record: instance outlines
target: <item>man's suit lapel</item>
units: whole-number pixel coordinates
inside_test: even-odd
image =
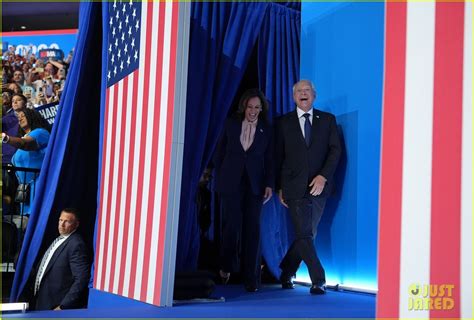
[[[45,276],[50,270],[58,258],[71,240],[73,236],[74,235],[71,235],[62,243],[54,253],[50,260],[44,273]]]
[[[321,116],[320,112],[316,109],[313,108],[312,129],[311,127],[311,141],[310,146],[314,143],[318,137],[317,130],[319,129],[320,125]]]
[[[296,109],[292,112],[291,113],[289,119],[290,132],[292,132],[296,135],[299,142],[300,143],[306,146],[306,144],[300,125],[299,120]]]

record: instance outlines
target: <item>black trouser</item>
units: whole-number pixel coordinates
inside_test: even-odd
[[[308,194],[304,198],[296,200],[289,200],[287,201],[291,218],[295,231],[295,238],[288,251],[280,264],[283,277],[289,277],[295,274],[301,262],[304,261],[307,266],[310,277],[313,284],[322,285],[325,281],[325,273],[317,254],[314,241],[317,231],[317,227],[323,213],[324,207],[326,202],[326,198],[314,197]]]
[[[240,268],[240,256],[242,257],[243,277],[246,285],[260,286],[261,277],[261,256],[260,233],[260,217],[263,200],[262,195],[255,195],[252,191],[246,174],[244,174],[239,188],[239,192],[235,194],[221,194],[222,214],[222,229],[221,258],[221,269],[226,272],[237,272]]]

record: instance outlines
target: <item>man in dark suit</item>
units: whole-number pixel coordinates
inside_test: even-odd
[[[323,213],[327,197],[331,194],[333,187],[333,175],[339,161],[341,150],[336,121],[334,115],[313,108],[313,103],[316,97],[314,86],[309,80],[301,80],[293,86],[293,96],[297,109],[281,117],[277,126],[276,149],[276,157],[278,173],[277,186],[281,203],[288,208],[295,231],[295,239],[282,261],[280,265],[282,272],[280,278],[282,288],[289,289],[294,288],[292,280],[302,260],[307,266],[312,283],[311,294],[325,294],[325,272],[317,255],[314,241],[318,224]]]
[[[86,246],[81,236],[76,231],[79,225],[79,218],[77,210],[72,208],[62,210],[58,224],[59,237],[56,238],[47,250],[39,263],[36,273],[32,279],[32,288],[34,296],[32,303],[35,310],[57,310],[86,307],[87,298],[87,287],[89,279],[90,265]]]

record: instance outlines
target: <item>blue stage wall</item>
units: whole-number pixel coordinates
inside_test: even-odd
[[[338,3],[302,2],[301,78],[311,79],[315,83],[317,91],[316,107],[336,115],[345,149],[336,177],[338,181],[338,188],[336,196],[328,201],[327,208],[319,227],[317,239],[318,253],[326,270],[328,283],[335,283],[372,289],[377,289],[376,266],[377,258],[378,206],[381,124],[383,68],[384,3]],[[303,280],[308,279],[306,268],[301,268],[297,278]]]
[[[75,47],[77,39],[77,30],[73,29],[66,30],[52,30],[34,31],[6,32],[2,33],[2,49],[4,53],[10,44],[16,47],[16,53],[26,56],[30,53],[34,53],[38,58],[39,54],[39,50],[49,48],[62,50],[64,53],[64,57],[67,57],[68,53]]]

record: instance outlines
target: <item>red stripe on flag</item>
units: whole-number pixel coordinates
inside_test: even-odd
[[[97,278],[100,271],[98,267],[99,265],[99,257],[101,254],[100,249],[100,245],[103,240],[101,234],[102,219],[102,215],[105,214],[102,210],[103,201],[104,197],[104,183],[105,177],[106,155],[107,145],[108,115],[108,105],[110,97],[109,96],[110,94],[108,90],[106,90],[105,104],[104,113],[104,123],[103,138],[103,142],[101,168],[100,196],[99,207],[98,221],[96,238],[95,256],[95,260],[94,267],[95,265],[94,276],[94,288],[103,289],[102,287],[98,287]]]
[[[462,117],[463,53],[464,19],[464,3],[447,3],[437,2],[436,7],[434,98],[433,138],[432,194],[431,239],[430,283],[434,285],[454,285],[453,296],[455,305],[451,310],[431,310],[430,316],[434,318],[460,318],[460,247],[461,197]]]
[[[118,109],[118,86],[116,86],[114,90],[114,97],[113,106],[109,106],[109,108],[112,107],[112,120],[111,127],[112,133],[111,138],[110,161],[109,170],[107,174],[107,179],[109,180],[108,189],[108,194],[107,205],[104,211],[107,217],[110,217],[111,212],[110,212],[112,196],[112,191],[114,182],[113,177],[113,169],[115,161],[115,148],[116,140],[114,134],[116,131],[117,114],[116,110]],[[107,268],[110,267],[107,265],[108,249],[108,244],[110,240],[110,223],[105,226],[103,260],[102,269],[101,288],[104,289],[107,284],[105,282]]]
[[[138,70],[134,71],[133,84],[133,98],[131,106],[127,106],[131,112],[129,113],[131,117],[130,138],[129,163],[128,164],[127,175],[129,178],[127,187],[125,207],[124,210],[125,215],[124,220],[124,229],[121,260],[120,262],[122,270],[125,271],[126,262],[128,258],[128,246],[129,238],[128,240],[129,233],[130,219],[135,219],[134,215],[130,214],[131,199],[132,189],[131,191],[133,173],[135,166],[135,157],[134,159],[135,145],[136,127],[138,88],[138,80],[140,75]],[[124,284],[125,274],[122,272],[119,279],[118,294],[128,296],[128,293],[124,292]]]
[[[401,225],[403,150],[404,115],[405,79],[406,55],[406,36],[407,4],[403,2],[397,3],[391,2],[386,4],[385,71],[382,145],[380,199],[379,245],[378,287],[379,293],[377,299],[377,317],[398,317],[399,313],[400,259]]]
[[[151,167],[150,178],[149,195],[147,211],[147,224],[145,238],[145,245],[142,277],[141,298],[142,302],[147,300],[147,292],[152,289],[148,280],[149,272],[151,241],[154,213],[156,211],[155,204],[155,196],[158,156],[160,120],[161,99],[162,91],[161,93],[163,66],[163,48],[165,21],[165,12],[166,2],[159,2],[159,8],[157,48],[157,56],[155,90],[155,98],[154,111],[153,138],[151,154]]]
[[[168,201],[170,174],[170,166],[173,124],[173,117],[175,89],[176,67],[177,36],[178,30],[178,15],[179,5],[177,2],[173,2],[172,9],[172,22],[171,35],[170,58],[170,65],[168,93],[167,118],[166,123],[167,123],[165,147],[165,156],[163,173],[162,190],[161,211],[160,220],[157,262],[157,268],[155,282],[154,304],[159,305],[161,302],[161,292],[163,273],[163,267],[164,251],[166,228]]]
[[[145,61],[140,61],[140,68],[144,68],[144,85],[142,94],[143,98],[142,131],[140,145],[139,167],[136,208],[137,214],[134,229],[134,236],[132,256],[132,265],[130,279],[129,297],[133,297],[136,280],[137,259],[139,239],[142,235],[140,233],[141,216],[143,213],[141,209],[143,193],[144,166],[145,160],[145,151],[147,147],[147,136],[146,132],[147,128],[147,120],[148,108],[153,107],[154,106],[149,106],[149,101],[150,69],[151,45],[153,13],[153,1],[147,3],[146,32],[146,40]]]
[[[116,261],[117,251],[122,249],[117,246],[118,242],[118,238],[120,219],[121,207],[122,185],[122,177],[124,157],[124,148],[126,121],[128,114],[129,109],[127,105],[128,91],[128,77],[123,78],[122,105],[122,109],[116,111],[122,113],[121,121],[120,125],[121,127],[120,140],[121,146],[120,144],[118,175],[117,190],[116,205],[116,209],[114,213],[111,213],[116,215],[115,220],[113,237],[113,241],[112,243],[113,247],[111,263],[110,285],[109,290],[113,292],[113,286],[115,277]]]

